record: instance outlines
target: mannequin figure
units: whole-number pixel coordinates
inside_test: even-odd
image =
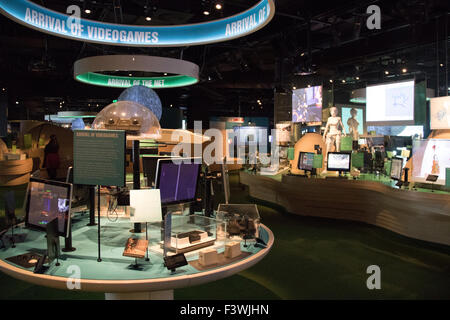
[[[358,141],[359,137],[359,134],[358,129],[359,123],[356,118],[357,114],[357,109],[353,108],[350,110],[351,118],[348,119],[347,124],[349,127],[349,135],[351,135],[353,141]]]
[[[325,156],[325,161],[327,161],[328,151],[329,153],[334,145],[335,147],[335,151],[340,153],[340,142],[342,133],[345,137],[345,133],[342,129],[344,128],[341,118],[337,116],[338,114],[338,110],[335,106],[330,109],[331,116],[328,118],[325,130],[323,135],[323,139],[326,143],[327,149]]]

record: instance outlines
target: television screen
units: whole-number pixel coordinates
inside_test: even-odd
[[[403,159],[393,158],[391,164],[391,166],[390,177],[395,180],[401,180],[403,165]]]
[[[328,152],[327,166],[327,170],[330,171],[350,171],[351,159],[351,154],[349,153]]]
[[[312,171],[313,167],[314,153],[306,152],[300,152],[298,163],[298,169],[301,170]]]
[[[300,123],[307,122],[318,122],[322,121],[322,86],[315,86],[313,87],[293,90],[292,99],[292,122]]]
[[[372,125],[383,125],[414,124],[414,80],[392,83],[370,86],[366,87],[366,123]]]
[[[342,121],[346,133],[349,133],[349,127],[348,120],[352,118],[351,112],[352,108],[356,110],[356,114],[355,118],[358,123],[358,131],[359,135],[364,133],[363,122],[363,109],[354,108],[348,107],[342,107]]]
[[[161,201],[162,204],[166,204],[187,202],[191,202],[195,200],[198,179],[201,167],[201,163],[195,163],[193,158],[177,158],[179,159],[167,160],[158,159],[157,169],[156,188],[160,189]]]
[[[413,140],[413,149],[412,153],[413,165],[412,176],[414,181],[419,182],[425,182],[428,175],[431,174],[439,176],[436,184],[445,185],[446,168],[450,168],[450,158],[449,154],[450,146],[450,140],[438,139],[432,139],[428,140]]]
[[[437,129],[450,129],[450,96],[442,97],[434,98],[430,99],[430,127],[432,130]]]
[[[70,221],[71,195],[73,185],[65,183],[30,178],[30,182],[28,188],[28,192],[26,200],[26,226],[35,229],[46,231],[47,224],[56,218],[58,221],[58,229],[59,235],[64,237],[68,236],[68,228]]]

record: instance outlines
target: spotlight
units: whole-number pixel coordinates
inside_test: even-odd
[[[389,71],[386,70],[384,73],[387,75],[389,74]]]
[[[215,7],[217,10],[221,10],[222,9],[222,5],[219,3],[218,2],[215,6]]]
[[[149,16],[148,15],[145,19],[147,20],[145,21],[150,21],[153,19]]]
[[[129,76],[131,77],[132,75],[130,72]]]
[[[310,88],[311,86],[309,83],[307,87]]]
[[[402,73],[406,73],[407,71],[406,67],[405,69],[404,67],[402,70]]]
[[[331,83],[333,83],[333,80],[331,79],[328,81]]]
[[[167,76],[169,74],[165,73],[164,72],[164,76]]]
[[[296,87],[294,85],[292,89],[295,90],[296,90]]]
[[[441,63],[440,66],[441,67],[443,67],[445,65]]]
[[[91,14],[92,11],[89,9],[85,9],[85,13],[87,14]]]
[[[202,13],[205,15],[209,15],[210,13],[210,12],[206,10]]]
[[[358,77],[354,78],[357,80],[360,80],[360,78]]]
[[[19,103],[19,101],[16,101],[16,105],[20,104]]]
[[[2,88],[2,91],[6,91],[6,88]]]
[[[346,80],[342,80],[342,83],[346,83]]]

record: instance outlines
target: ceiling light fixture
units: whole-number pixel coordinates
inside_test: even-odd
[[[402,73],[406,73],[407,71],[406,67],[405,69],[404,67],[402,70]]]
[[[360,79],[357,75],[356,80],[360,80]]]
[[[222,5],[219,3],[218,2],[215,6],[215,7],[217,10],[221,10],[222,9]]]
[[[92,11],[89,9],[85,9],[85,13],[87,14],[91,14]]]
[[[205,15],[209,15],[210,13],[210,12],[206,10],[202,13]]]
[[[147,20],[145,21],[150,21],[153,19],[149,16],[148,15],[145,19]]]
[[[389,71],[386,70],[385,73],[387,76],[389,73]]]
[[[296,90],[296,87],[295,86],[291,89]]]

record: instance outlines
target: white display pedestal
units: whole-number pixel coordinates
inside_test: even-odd
[[[105,293],[105,300],[173,300],[174,298],[173,290],[162,290],[164,291],[141,292],[134,292],[128,293],[130,292],[116,293]]]

